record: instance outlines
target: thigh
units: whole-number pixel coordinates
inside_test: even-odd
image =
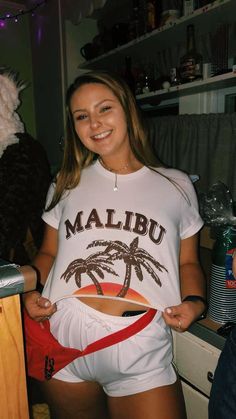
[[[40,384],[44,395],[45,401],[48,403],[50,411],[51,419],[105,419],[109,419],[107,411],[107,400],[102,388],[97,383],[93,382],[71,383],[66,382],[55,379],[52,379],[48,381]]]
[[[174,384],[160,387],[140,393],[129,396],[119,397],[108,397],[108,403],[111,419],[187,419],[186,416],[184,400],[180,382],[177,380]]]

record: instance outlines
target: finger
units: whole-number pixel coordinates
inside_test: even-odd
[[[163,314],[167,320],[168,319],[170,320],[168,321],[172,321],[175,317],[175,314],[173,309],[171,308],[173,307],[169,307],[165,309]]]
[[[51,316],[45,316],[41,317],[39,321],[42,322],[47,321],[45,320],[50,320]]]
[[[166,324],[170,327],[175,329],[175,326],[176,328],[178,322],[176,318],[175,317],[168,314],[164,312],[163,311],[162,316]]]
[[[178,332],[182,332],[183,330],[183,328],[182,323],[180,319],[178,319],[178,322],[176,327],[175,327]]]
[[[169,316],[173,318],[174,317],[181,314],[181,309],[179,305],[178,306],[174,306],[168,307],[165,309],[165,313]]]
[[[47,299],[41,296],[39,296],[36,301],[38,306],[42,308],[47,308],[51,306],[51,304],[50,300]]]
[[[32,317],[32,318],[38,322],[42,322],[46,320],[49,320],[53,314],[54,314],[55,310],[52,312],[53,311],[47,312],[46,313],[44,309],[44,311],[40,313],[36,313],[38,314]]]
[[[173,329],[179,332],[179,331],[183,331],[183,327],[182,320],[181,321],[179,317],[171,317],[167,315],[166,316],[164,312],[163,315],[163,317],[167,325]]]
[[[163,313],[162,311],[162,316],[164,319],[167,325],[169,325],[169,324],[172,319],[165,311]]]
[[[52,316],[57,310],[56,304],[50,304],[49,308],[46,308],[38,305],[31,308],[30,313],[31,318],[35,319],[37,321],[43,321]]]

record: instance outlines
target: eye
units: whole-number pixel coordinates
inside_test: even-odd
[[[87,115],[85,114],[78,114],[76,115],[75,115],[74,119],[76,120],[74,121],[79,121],[83,120],[87,118]]]
[[[109,105],[105,105],[107,106],[103,106],[100,110],[101,113],[109,111],[112,107]]]

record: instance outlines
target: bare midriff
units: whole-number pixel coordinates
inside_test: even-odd
[[[122,316],[122,314],[126,311],[143,311],[148,310],[148,307],[146,307],[142,305],[124,301],[119,301],[106,298],[88,297],[79,297],[80,301],[86,304],[94,309],[106,314],[117,316]]]

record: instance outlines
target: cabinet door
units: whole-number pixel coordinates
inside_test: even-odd
[[[183,333],[175,333],[174,340],[174,359],[179,375],[207,396],[210,394],[212,377],[213,377],[220,353],[220,350],[209,344],[203,340],[188,332]]]
[[[187,419],[208,419],[208,398],[200,393],[196,390],[186,383],[182,381],[182,385],[185,401],[187,413]]]

